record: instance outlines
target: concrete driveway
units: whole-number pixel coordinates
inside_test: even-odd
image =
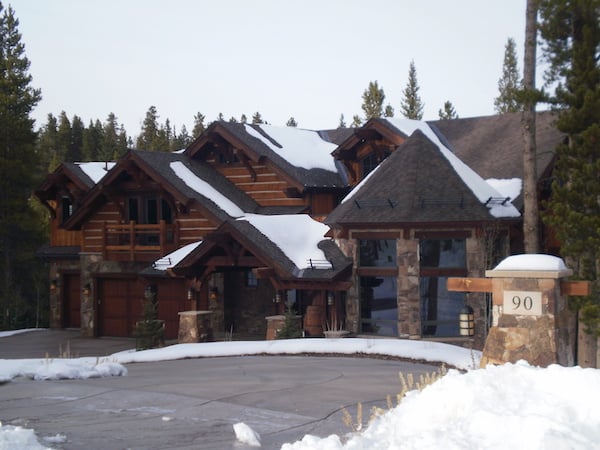
[[[4,424],[20,425],[35,430],[40,440],[60,434],[66,437],[65,442],[45,444],[60,449],[242,449],[247,447],[235,441],[233,423],[244,422],[261,435],[263,449],[277,449],[284,443],[299,440],[307,433],[324,437],[332,433],[343,435],[351,430],[343,422],[343,407],[356,418],[356,404],[362,403],[365,421],[373,405],[385,406],[387,394],[394,396],[400,389],[399,372],[418,374],[436,370],[433,366],[389,360],[335,357],[265,356],[247,356],[180,360],[176,361],[128,364],[128,376],[97,379],[52,381],[36,381],[17,379],[0,386],[0,420]],[[4,346],[13,337],[0,339],[0,347]],[[0,348],[0,358],[5,358]],[[99,341],[89,345],[100,345]]]

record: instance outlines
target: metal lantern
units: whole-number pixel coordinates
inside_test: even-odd
[[[460,336],[474,336],[474,312],[472,308],[468,305],[464,305],[459,314],[459,322]]]

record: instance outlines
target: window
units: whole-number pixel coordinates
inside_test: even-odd
[[[252,270],[248,270],[247,272],[246,270],[246,287],[257,288],[259,283],[258,279]]]
[[[379,165],[383,159],[387,158],[391,153],[388,151],[384,151],[383,158],[380,159],[376,153],[371,153],[361,161],[362,171],[362,177],[363,179]]]
[[[375,277],[360,277],[361,317],[361,332],[387,336],[398,336],[398,330],[397,282],[396,277],[387,276]]]
[[[61,224],[64,224],[72,215],[74,211],[73,206],[73,204],[69,196],[63,196],[61,199],[60,208],[61,206]]]
[[[367,240],[361,239],[359,242],[359,265],[362,267],[396,267],[396,241],[393,239]]]
[[[446,289],[448,276],[466,276],[466,239],[422,239],[419,246],[420,270],[421,331],[423,336],[447,337],[459,335],[459,312],[464,304],[465,294],[458,292],[450,292]]]
[[[172,210],[168,203],[163,199],[155,197],[130,197],[127,202],[127,216],[128,220],[143,224],[157,224],[162,220],[169,224],[172,223]]]

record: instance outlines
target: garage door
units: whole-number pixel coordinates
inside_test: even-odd
[[[62,326],[65,328],[80,328],[81,324],[81,302],[80,275],[66,274],[63,277],[63,315]]]
[[[115,279],[103,278],[98,280],[98,330],[98,336],[132,337],[134,332],[135,323],[142,317],[143,285],[135,279],[123,278]]]

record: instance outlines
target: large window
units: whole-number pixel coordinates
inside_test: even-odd
[[[466,276],[466,239],[422,239],[419,246],[420,254],[420,292],[422,336],[448,337],[459,335],[459,313],[464,303],[465,293],[449,292],[447,288],[447,278],[453,276]]]
[[[397,248],[395,239],[359,239],[360,302],[361,312],[361,332],[389,336],[398,336],[397,277]]]
[[[162,219],[167,223],[172,223],[172,211],[168,203],[163,199],[155,197],[129,197],[127,205],[127,213],[129,221],[134,221],[141,224],[158,224]]]

